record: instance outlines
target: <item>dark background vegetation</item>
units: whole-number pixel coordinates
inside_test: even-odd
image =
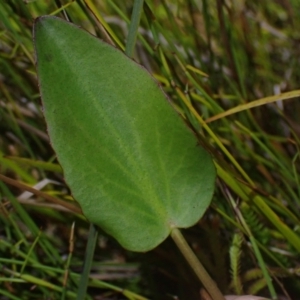
[[[187,122],[198,132],[200,141],[212,154],[217,165],[218,179],[212,205],[198,224],[183,232],[192,247],[225,294],[250,294],[281,299],[300,299],[299,262],[300,240],[299,234],[300,214],[299,164],[300,108],[299,100],[300,58],[300,4],[299,0],[251,1],[217,0],[213,1],[179,0],[175,1],[147,0],[142,18],[134,58],[148,69],[155,76]],[[67,201],[73,201],[49,143],[41,108],[35,70],[32,37],[33,19],[41,15],[51,14],[66,18],[105,40],[111,40],[119,47],[125,44],[133,1],[104,0],[100,1],[5,0],[0,2],[0,173],[14,180],[12,185],[3,179],[0,184],[0,299],[71,299],[75,297],[83,263],[89,225],[82,216],[67,211],[57,204],[45,200],[45,194]],[[110,237],[100,230],[93,263],[88,299],[200,299],[199,291],[201,286],[171,240],[167,240],[160,246],[148,253],[139,254],[125,251]],[[210,118],[236,106],[239,112],[205,123]],[[43,194],[22,194],[25,188],[21,184],[34,187]],[[279,96],[255,102],[262,105],[247,110],[246,103],[275,95]],[[278,94],[293,91],[288,99],[283,100]],[[136,294],[128,294],[124,289]]]

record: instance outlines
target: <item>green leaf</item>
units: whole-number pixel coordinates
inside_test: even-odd
[[[115,237],[123,247],[135,251],[146,251],[155,247],[165,239],[173,228],[184,228],[194,225],[201,217],[210,203],[214,188],[215,169],[209,154],[199,146],[196,138],[173,109],[158,84],[145,69],[114,48],[75,26],[58,18],[45,16],[38,19],[35,24],[34,35],[37,60],[37,68],[44,112],[52,145],[63,169],[66,181],[88,220],[98,225],[108,233]]]

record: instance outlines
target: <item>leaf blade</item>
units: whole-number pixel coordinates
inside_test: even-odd
[[[171,107],[161,89],[147,71],[114,48],[104,43],[73,25],[55,17],[41,17],[36,21],[34,32],[39,82],[45,116],[52,145],[64,170],[66,181],[70,187],[74,197],[80,204],[87,219],[100,226],[108,233],[114,236],[125,248],[136,251],[146,251],[155,247],[167,237],[173,227],[188,227],[196,223],[203,214],[210,202],[214,187],[215,170],[209,154],[197,144],[197,139]]]

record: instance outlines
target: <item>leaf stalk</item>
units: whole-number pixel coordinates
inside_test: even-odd
[[[216,284],[207,272],[204,267],[190,247],[183,236],[178,228],[174,228],[171,232],[171,236],[177,246],[199,279],[213,300],[226,300],[218,288]]]

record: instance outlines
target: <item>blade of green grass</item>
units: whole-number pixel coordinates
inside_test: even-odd
[[[86,295],[87,288],[89,280],[89,276],[91,268],[93,261],[94,253],[97,242],[98,236],[98,232],[95,226],[96,225],[90,224],[88,239],[85,255],[83,270],[81,275],[79,284],[78,289],[77,298],[75,299],[80,300],[85,299]]]
[[[134,2],[132,14],[129,29],[125,51],[126,55],[130,57],[132,57],[134,53],[134,49],[138,32],[139,25],[141,17],[143,10],[143,5],[144,1],[142,0],[135,0]]]

